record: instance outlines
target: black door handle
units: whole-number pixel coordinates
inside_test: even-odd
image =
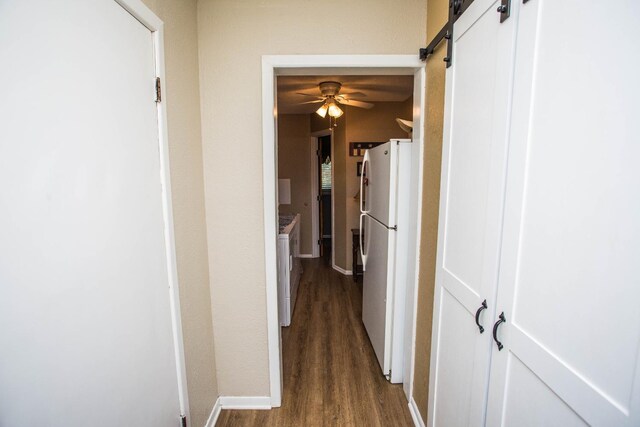
[[[484,328],[479,322],[479,318],[480,314],[483,310],[487,308],[487,304],[486,299],[485,299],[477,310],[475,316],[475,322],[479,329],[479,332],[482,333],[484,332]]]
[[[494,324],[493,329],[493,338],[496,343],[498,347],[499,351],[503,349],[503,344],[498,340],[497,335],[497,331],[500,324],[506,322],[506,319],[504,315],[504,312],[502,312],[499,317],[499,320]]]

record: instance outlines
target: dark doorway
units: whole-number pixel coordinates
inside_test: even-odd
[[[318,223],[319,227],[320,250],[320,254],[328,265],[331,263],[331,256],[332,216],[331,204],[332,190],[332,170],[331,147],[331,135],[318,137],[318,169],[319,177],[318,181],[319,185],[319,219]]]

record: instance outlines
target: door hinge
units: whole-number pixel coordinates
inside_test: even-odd
[[[318,194],[316,197],[318,202],[319,200],[320,202],[320,197]]]
[[[317,244],[320,245],[321,245],[321,241],[322,240],[318,239]]]
[[[155,101],[156,103],[161,102],[161,81],[160,77],[156,77],[155,84],[156,95],[156,99]]]
[[[185,415],[181,415],[180,417],[181,421],[181,427],[187,427],[187,420]]]
[[[508,19],[510,15],[510,0],[501,0],[501,4],[502,5],[498,6],[497,10],[500,14],[500,21],[501,23]]]

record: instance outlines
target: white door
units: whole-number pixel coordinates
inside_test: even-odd
[[[640,160],[639,77],[640,4],[632,0],[617,2],[613,14],[607,2],[589,2],[576,8],[575,0],[532,0],[521,6],[514,88],[513,113],[499,290],[497,306],[507,319],[496,335],[505,347],[500,352],[494,344],[487,426],[636,426],[640,425],[640,226]]]
[[[180,413],[170,307],[165,220],[163,210],[157,113],[154,89],[155,69],[152,33],[113,0],[20,1],[0,1],[0,93],[0,327],[0,426],[178,426]]]
[[[513,37],[517,20],[509,19],[502,23],[496,10],[500,3],[492,0],[475,0],[455,24],[453,34],[453,64],[447,71],[437,261],[428,422],[429,426],[453,426],[482,425],[484,421],[491,349],[490,327],[494,312],[506,163],[509,91],[504,82],[510,80],[514,54]],[[479,324],[485,329],[482,333],[476,323],[477,311]],[[484,300],[488,307],[482,310]]]
[[[389,254],[394,254],[395,236],[395,231],[390,230],[379,222],[366,215],[361,215],[361,231],[364,226],[364,250],[363,263],[364,263],[362,317],[365,328],[368,334],[382,371],[386,376],[389,372],[390,363],[391,342],[390,338],[393,312],[393,288],[388,284],[393,283],[393,264],[389,260]]]

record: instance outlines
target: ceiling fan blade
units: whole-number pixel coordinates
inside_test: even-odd
[[[324,99],[317,99],[319,100],[315,100],[299,103],[295,105],[298,105],[311,104],[320,103],[324,101]]]
[[[361,108],[370,109],[374,107],[374,104],[350,99],[337,99],[338,102],[344,104],[355,107]]]
[[[317,99],[324,100],[324,97],[318,95],[314,95],[298,92],[295,93],[298,95],[300,95],[308,97],[312,97]]]
[[[341,92],[339,96],[358,97],[366,97],[367,95],[365,93],[361,92]]]

